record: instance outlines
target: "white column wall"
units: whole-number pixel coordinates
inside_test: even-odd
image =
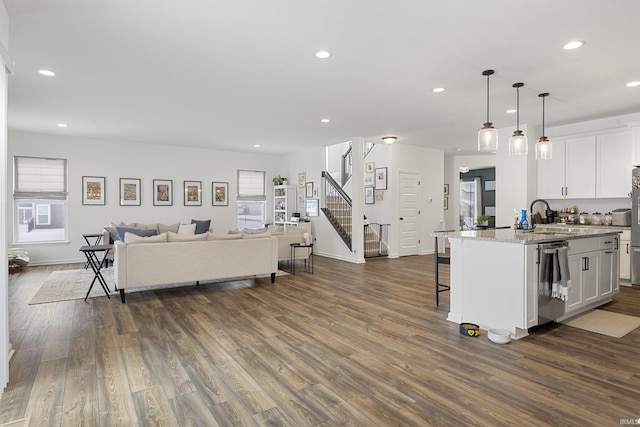
[[[0,83],[0,224],[6,224],[7,176],[7,129],[8,75],[4,64],[0,60],[0,65],[2,69]],[[2,262],[0,269],[0,397],[9,380],[9,352],[11,347],[9,343],[8,302],[8,263]],[[9,18],[4,3],[0,1],[0,43],[8,52],[9,42]],[[6,226],[4,232],[0,233],[0,255],[3,259],[7,259],[7,231]]]

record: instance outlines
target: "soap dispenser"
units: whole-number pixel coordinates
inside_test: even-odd
[[[529,224],[527,218],[527,211],[526,209],[522,209],[521,211],[521,215],[519,224],[519,228],[524,230],[529,228]]]

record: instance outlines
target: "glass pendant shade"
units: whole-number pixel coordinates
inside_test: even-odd
[[[513,86],[517,91],[517,122],[516,129],[513,135],[509,141],[509,155],[528,155],[528,143],[527,138],[519,128],[519,88],[525,85],[522,83],[514,83]]]
[[[498,146],[498,132],[493,126],[489,119],[489,77],[494,74],[494,70],[484,70],[482,75],[487,77],[487,118],[482,128],[478,133],[478,151],[483,152],[490,152],[494,153],[497,152]]]
[[[527,137],[520,130],[516,130],[512,136],[509,141],[509,155],[528,155],[528,144]]]
[[[552,160],[552,143],[543,135],[535,145],[536,156],[536,160]]]
[[[498,131],[493,127],[491,123],[485,123],[484,127],[478,132],[478,151],[485,152],[496,152],[498,145]]]

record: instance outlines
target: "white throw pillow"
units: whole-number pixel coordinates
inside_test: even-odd
[[[178,234],[191,234],[191,235],[195,234],[196,226],[198,224],[180,224],[178,231]]]
[[[151,243],[158,243],[167,242],[167,233],[162,233],[154,236],[142,237],[130,232],[125,232],[124,237],[124,242],[128,244]]]
[[[178,233],[168,232],[168,242],[182,242],[199,241],[203,241],[207,240],[207,233],[197,234],[182,234]]]

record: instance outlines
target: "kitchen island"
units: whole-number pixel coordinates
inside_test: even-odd
[[[537,229],[532,232],[524,232],[508,229],[465,231],[445,234],[450,243],[450,310],[447,319],[457,323],[469,322],[478,324],[482,329],[499,328],[509,330],[515,339],[528,335],[528,329],[548,320],[562,320],[610,301],[613,294],[619,291],[618,259],[619,245],[619,231],[571,228],[557,229]],[[562,312],[552,319],[539,318],[539,306],[545,298],[538,295],[539,266],[542,246],[549,243],[568,245],[568,264],[570,276],[570,284],[566,301],[555,299],[554,304],[561,306]]]

